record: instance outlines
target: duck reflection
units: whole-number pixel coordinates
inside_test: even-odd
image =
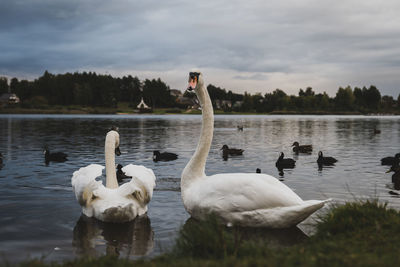
[[[296,226],[290,228],[278,229],[261,228],[245,227],[240,227],[236,226],[228,228],[236,234],[239,234],[239,238],[244,241],[250,241],[267,243],[270,247],[275,248],[279,248],[292,246],[300,243],[308,239],[308,237],[301,229]],[[191,217],[187,219],[183,227],[183,231],[186,228],[196,228],[196,226],[201,227],[202,222]]]
[[[120,256],[118,255],[131,256],[144,256],[148,254],[153,250],[154,244],[154,234],[151,225],[150,219],[146,216],[138,217],[133,221],[125,223],[107,223],[82,215],[81,216],[74,227],[73,234],[73,240],[72,245],[77,249],[76,253],[80,256],[90,256],[109,255]]]
[[[334,168],[335,165],[334,164],[332,165],[327,165],[319,163],[317,163],[318,169],[318,170],[320,173],[325,169],[330,169]]]
[[[280,181],[283,181],[284,179],[284,169],[283,168],[279,168],[277,167],[279,178]]]

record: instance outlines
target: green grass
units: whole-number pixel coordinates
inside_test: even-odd
[[[278,248],[271,247],[266,240],[243,240],[238,229],[222,228],[212,220],[187,229],[183,228],[180,233],[175,249],[171,255],[178,259],[187,258],[202,260],[211,259],[228,265],[232,263],[245,266],[254,264],[272,266],[292,266],[296,265],[307,266],[393,266],[400,264],[400,213],[393,209],[388,209],[386,204],[379,203],[376,199],[367,201],[348,203],[344,205],[335,207],[321,217],[319,222],[316,226],[316,234],[297,245],[288,247]]]
[[[168,253],[150,260],[133,261],[111,257],[103,257],[95,259],[79,259],[58,264],[52,262],[47,266],[189,266],[193,267],[198,266],[400,266],[400,214],[397,210],[389,209],[385,203],[380,203],[376,200],[366,200],[335,206],[322,216],[316,226],[316,233],[309,238],[305,238],[290,246],[275,246],[270,244],[269,239],[264,236],[261,229],[228,228],[218,223],[217,219],[212,216],[205,222],[191,220],[181,228],[175,247]],[[46,266],[40,259],[21,263],[21,266]]]

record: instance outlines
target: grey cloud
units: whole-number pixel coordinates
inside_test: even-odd
[[[258,73],[251,75],[247,76],[243,75],[237,75],[233,77],[234,79],[243,80],[254,80],[263,81],[268,79],[268,76],[263,74]]]
[[[189,2],[181,0],[155,1],[58,0],[3,0],[0,12],[0,71],[0,75],[11,75],[24,73],[28,76],[40,74],[45,70],[72,71],[79,69],[142,70],[156,73],[171,72],[190,66],[212,69],[227,70],[234,73],[231,77],[244,81],[261,81],[266,83],[266,88],[274,73],[303,77],[300,82],[311,76],[320,75],[327,84],[309,84],[314,87],[332,86],[332,84],[345,84],[362,73],[371,80],[381,84],[385,93],[395,94],[394,85],[400,83],[398,75],[387,77],[387,69],[400,70],[400,21],[398,17],[400,6],[396,1],[370,1],[352,0],[343,2],[310,0],[306,1],[226,1],[222,0]],[[298,88],[302,86],[293,79],[293,87]]]

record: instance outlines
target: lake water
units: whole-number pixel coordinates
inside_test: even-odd
[[[91,255],[118,254],[124,257],[151,257],[169,249],[173,244],[179,229],[189,218],[183,206],[180,195],[180,178],[181,172],[195,150],[201,126],[201,116],[187,115],[0,115],[0,151],[3,155],[3,165],[0,171],[0,255],[13,262],[35,257],[43,257],[50,261],[59,261],[75,257]],[[222,116],[215,116],[214,137],[205,172],[209,175],[222,172],[254,172],[259,167],[263,172],[279,178],[305,200],[331,198],[338,202],[363,198],[378,197],[396,209],[400,209],[400,198],[389,194],[391,174],[385,174],[389,167],[380,165],[380,158],[400,153],[400,117],[334,116]],[[149,205],[148,216],[123,225],[106,224],[81,216],[81,210],[71,189],[71,178],[73,171],[95,162],[104,165],[104,141],[106,132],[113,124],[120,128],[121,149],[122,155],[116,158],[117,163],[125,165],[130,163],[143,165],[153,170],[157,178],[157,183],[153,198]],[[296,228],[275,237],[278,243],[284,243],[293,236],[311,232],[310,224],[315,215]],[[52,152],[62,151],[68,154],[68,162],[45,165],[43,147],[47,144]],[[281,175],[274,165],[280,151],[297,160],[295,169],[285,170]],[[152,162],[152,150],[170,151],[179,154],[178,160],[169,162]],[[316,162],[319,149],[323,151],[325,156],[332,156],[339,159],[335,166],[319,169]],[[294,141],[304,144],[313,144],[314,150],[311,155],[294,155],[291,146]],[[223,160],[220,149],[223,144],[245,150],[243,155]],[[381,129],[381,134],[373,134],[373,128]],[[244,131],[237,131],[237,125],[244,125]]]

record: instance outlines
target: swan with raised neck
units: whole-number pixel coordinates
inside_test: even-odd
[[[119,146],[119,135],[117,131],[112,130],[107,133],[105,143],[106,186],[100,181],[95,179],[102,175],[102,171],[105,167],[98,164],[91,164],[74,172],[71,180],[72,188],[79,203],[82,207],[82,213],[89,217],[94,217],[102,221],[111,222],[125,222],[130,221],[147,212],[147,205],[151,199],[155,185],[155,176],[152,170],[143,166],[130,164],[122,168],[123,172],[132,178],[129,182],[119,185],[116,175],[115,164],[115,154],[120,155]]]
[[[184,194],[185,190],[190,183],[200,178],[205,177],[205,167],[206,161],[210,148],[213,137],[214,123],[214,118],[212,104],[202,76],[200,72],[196,79],[196,84],[191,83],[191,77],[189,77],[189,82],[190,86],[189,90],[194,90],[199,100],[202,111],[202,125],[200,134],[200,138],[196,149],[194,154],[182,172],[181,183],[182,194]]]
[[[105,156],[106,178],[106,187],[109,188],[118,188],[118,181],[116,176],[115,165],[116,167],[115,160],[115,154],[119,155],[120,154],[119,149],[119,133],[116,131],[112,130],[107,133],[105,141]]]
[[[206,176],[205,171],[206,160],[210,149],[213,136],[214,123],[213,110],[210,98],[204,83],[203,76],[200,72],[190,72],[189,77],[189,90],[194,90],[199,100],[202,110],[202,124],[200,136],[195,152],[182,172],[181,181],[181,194],[185,210],[193,217],[199,219],[206,219],[208,214],[213,214],[219,217],[225,224],[258,227],[283,228],[294,226],[322,207],[327,200],[312,200],[304,201],[287,186],[274,177],[265,174],[251,173],[225,173]]]

